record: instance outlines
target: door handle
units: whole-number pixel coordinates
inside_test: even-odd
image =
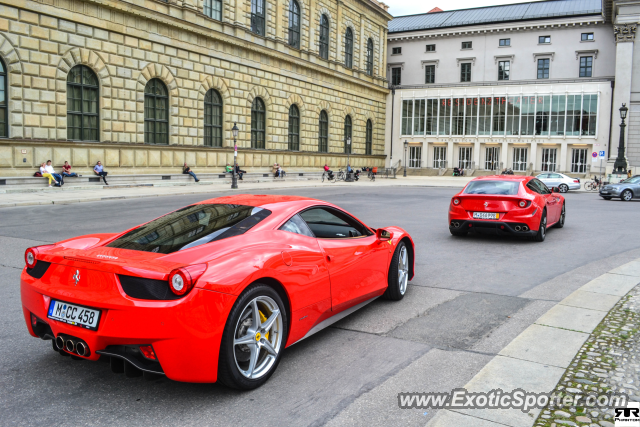
[[[333,259],[332,258],[330,255],[326,255],[327,262],[329,262]]]

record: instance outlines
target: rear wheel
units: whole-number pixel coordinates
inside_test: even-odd
[[[533,238],[533,240],[538,242],[542,242],[544,241],[546,237],[547,219],[547,213],[545,209],[542,214],[542,217],[540,223],[539,229],[537,233]]]
[[[624,201],[628,201],[632,200],[633,196],[633,194],[631,190],[627,189],[626,191],[625,189],[621,195],[621,200]]]
[[[287,327],[287,314],[281,296],[272,288],[262,284],[256,284],[247,289],[237,300],[230,313],[223,333],[218,366],[218,380],[229,387],[247,390],[257,388],[266,382],[276,369],[286,342],[288,332]]]
[[[565,184],[560,184],[558,188],[560,193],[567,193],[569,189],[567,185]]]
[[[410,260],[408,250],[404,242],[400,242],[395,251],[390,264],[388,278],[388,287],[382,297],[389,300],[401,300],[406,292],[409,278],[409,264]]]
[[[589,181],[584,184],[585,191],[592,191],[593,189],[593,183],[590,181]]]
[[[565,203],[563,203],[560,217],[558,221],[555,226],[557,228],[562,228],[564,227],[565,219],[566,214]]]

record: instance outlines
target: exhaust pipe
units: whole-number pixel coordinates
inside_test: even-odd
[[[59,336],[55,339],[55,343],[58,350],[63,350],[65,346],[64,340],[63,337]]]
[[[75,347],[75,349],[78,355],[83,356],[88,356],[89,351],[87,345],[86,345],[82,342],[78,342]]]
[[[529,230],[527,226],[526,225],[522,227],[522,231],[526,231],[525,232]]]
[[[519,232],[520,230],[521,232],[521,226],[515,226],[515,231]]]
[[[66,341],[65,345],[65,349],[69,352],[73,353],[75,349],[75,344],[73,340],[70,339]]]

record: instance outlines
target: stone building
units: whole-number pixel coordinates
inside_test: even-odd
[[[277,161],[287,170],[317,169],[326,162],[335,167],[346,167],[348,150],[353,165],[383,165],[386,94],[386,27],[390,18],[385,4],[371,0],[0,0],[0,176],[30,176],[41,162],[51,159],[57,168],[67,159],[79,173],[101,160],[110,174],[180,172],[183,161],[200,171],[218,171],[233,158],[232,126],[238,123],[238,163],[250,171],[265,170]],[[346,145],[344,136],[351,136],[352,144]]]
[[[395,18],[389,25],[387,61],[389,79],[396,89],[389,97],[387,116],[395,119],[387,125],[392,144],[388,147],[389,163],[404,162],[406,140],[408,144],[406,152],[408,168],[422,169],[413,173],[435,174],[440,170],[458,167],[484,174],[510,167],[518,173],[564,172],[582,175],[610,172],[617,154],[620,117],[619,109],[624,102],[630,108],[627,156],[631,166],[640,166],[640,57],[634,45],[635,25],[639,20],[637,1],[585,0],[551,0],[450,11],[439,11]]]

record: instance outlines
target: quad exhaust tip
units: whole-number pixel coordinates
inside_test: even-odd
[[[528,231],[528,227],[526,225],[522,227],[522,231]]]
[[[519,232],[522,229],[521,226],[515,226],[515,231]]]
[[[73,340],[70,339],[65,342],[65,347],[64,347],[67,351],[72,353],[75,352],[75,344]]]
[[[60,336],[58,336],[55,340],[56,347],[60,350],[64,349],[65,345],[64,339]]]
[[[76,344],[75,349],[77,354],[81,356],[86,356],[88,353],[88,349],[86,345],[82,342],[80,342]]]

